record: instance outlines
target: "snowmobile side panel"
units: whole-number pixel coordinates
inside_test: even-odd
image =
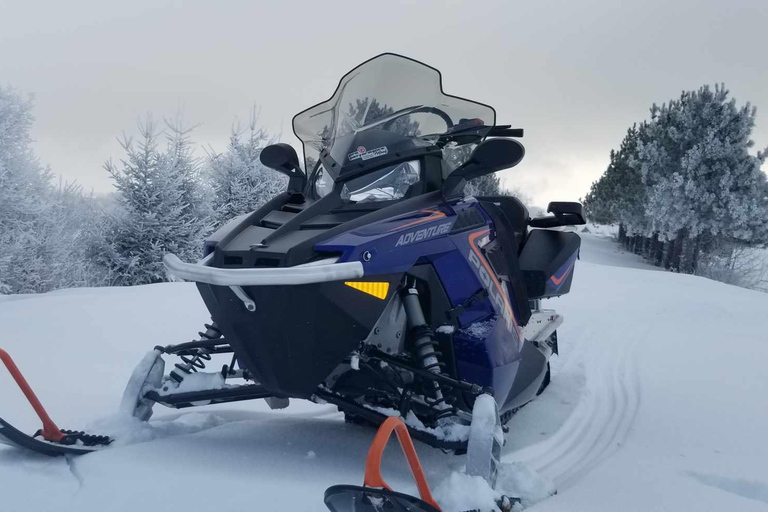
[[[519,204],[522,210],[516,210],[511,206],[520,203],[514,198],[509,198],[515,201],[500,202],[499,205],[506,205],[506,210],[492,202],[481,202],[480,204],[484,210],[491,218],[497,235],[490,246],[485,249],[486,256],[497,275],[504,279],[509,292],[516,320],[520,326],[525,325],[531,316],[531,312],[518,257],[519,249],[518,239],[523,238],[526,229],[527,211],[523,205]]]
[[[74,455],[80,455],[94,451],[99,450],[101,447],[91,446],[64,445],[51,442],[28,435],[15,428],[11,424],[0,418],[0,443],[49,456],[57,456],[69,454]]]
[[[547,357],[537,348],[530,341],[526,340],[523,347],[521,362],[517,371],[507,399],[501,408],[503,412],[516,408],[534,399],[539,388],[546,374],[547,366]]]

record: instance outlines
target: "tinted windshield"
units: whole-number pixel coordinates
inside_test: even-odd
[[[495,123],[495,113],[492,107],[442,93],[440,73],[435,69],[413,60],[393,54],[384,54],[362,64],[343,77],[332,98],[295,116],[293,122],[294,133],[303,142],[306,170],[313,170],[322,149],[327,149],[339,166],[362,163],[400,150],[432,145],[453,145],[467,143],[466,139],[450,137],[457,133],[478,135],[472,142],[482,140]]]

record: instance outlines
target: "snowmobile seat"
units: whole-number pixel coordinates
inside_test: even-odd
[[[503,213],[509,223],[509,226],[514,234],[516,250],[519,255],[526,237],[529,219],[529,213],[525,205],[518,199],[512,196],[484,196],[475,198],[482,202],[489,202],[495,204]]]

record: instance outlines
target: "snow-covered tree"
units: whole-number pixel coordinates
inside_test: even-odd
[[[739,109],[722,84],[712,89],[706,85],[697,91],[684,92],[679,99],[662,106],[652,108],[651,139],[639,148],[638,155],[647,192],[646,211],[653,229],[666,239],[678,238],[680,262],[673,266],[689,273],[695,270],[702,241],[713,237],[726,236],[749,242],[760,242],[768,222],[761,193],[765,176],[760,170],[764,155],[753,156],[748,152],[754,143],[749,139],[754,125],[755,109],[748,103]]]
[[[630,128],[622,141],[618,151],[611,151],[609,166],[598,181],[594,182],[584,201],[585,210],[589,218],[595,222],[607,224],[616,223],[620,224],[623,232],[633,235],[643,232],[646,225],[644,206],[644,189],[636,158],[638,142],[646,136],[647,124],[643,123]]]
[[[501,181],[499,177],[496,173],[490,173],[468,181],[464,190],[465,195],[476,196],[495,196],[502,195]]]
[[[114,216],[100,260],[115,277],[115,283],[123,285],[143,284],[163,281],[166,277],[161,260],[165,253],[173,253],[184,259],[192,261],[200,257],[203,238],[210,228],[210,220],[202,215],[197,201],[200,185],[198,165],[189,148],[188,131],[171,127],[168,146],[164,152],[158,148],[158,131],[150,116],[139,128],[140,136],[137,143],[125,136],[120,143],[127,155],[118,165],[109,160],[104,167],[115,182],[120,208]]]
[[[651,120],[629,130],[619,151],[611,153],[611,163],[601,178],[595,182],[585,200],[586,213],[595,221],[620,223],[620,238],[628,245],[642,242],[641,252],[666,267],[687,272],[696,272],[700,251],[723,251],[723,247],[733,247],[733,243],[762,244],[768,242],[768,197],[765,174],[759,169],[765,160],[765,153],[750,154],[753,143],[750,139],[755,120],[755,109],[748,104],[738,107],[722,84],[713,88],[705,86],[696,91],[684,91],[679,98],[651,108]],[[707,261],[723,261],[718,255]]]
[[[191,134],[195,127],[186,127],[180,113],[174,119],[165,121],[167,146],[166,151],[168,170],[169,175],[179,176],[182,202],[187,205],[185,213],[200,219],[209,223],[212,216],[212,202],[209,188],[206,182],[202,160],[194,155],[194,146],[191,138]]]
[[[0,246],[2,250],[0,257],[0,293],[37,292],[37,277],[34,273],[41,244],[38,228],[46,210],[51,178],[50,171],[42,165],[32,151],[30,131],[33,120],[31,97],[26,97],[14,89],[0,87]]]
[[[33,121],[31,100],[12,89],[0,87],[0,246],[2,250],[0,257],[0,293],[27,293],[44,292],[64,287],[98,285],[106,282],[106,275],[95,266],[86,252],[101,235],[100,230],[103,216],[92,197],[84,195],[80,187],[74,184],[53,185],[51,171],[41,164],[31,149],[30,129]]]
[[[213,193],[213,210],[216,221],[221,224],[236,216],[256,210],[277,194],[285,190],[287,185],[287,177],[262,165],[259,158],[261,151],[271,140],[264,129],[258,127],[256,113],[252,111],[248,127],[245,131],[237,127],[233,127],[227,149],[222,153],[217,153],[211,149],[208,153],[207,166],[210,183]]]

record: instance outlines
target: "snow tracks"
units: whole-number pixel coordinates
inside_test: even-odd
[[[578,333],[568,330],[568,336],[562,336],[568,351],[574,356],[564,361],[555,361],[553,365],[563,363],[561,374],[585,373],[584,388],[576,408],[559,430],[546,440],[505,455],[503,461],[508,462],[520,462],[553,481],[558,490],[562,490],[573,484],[620,447],[630,430],[640,403],[640,394],[634,359],[634,346],[644,337],[634,333],[623,333],[618,325],[602,325],[599,333],[591,329]],[[557,373],[552,383],[556,386]]]

